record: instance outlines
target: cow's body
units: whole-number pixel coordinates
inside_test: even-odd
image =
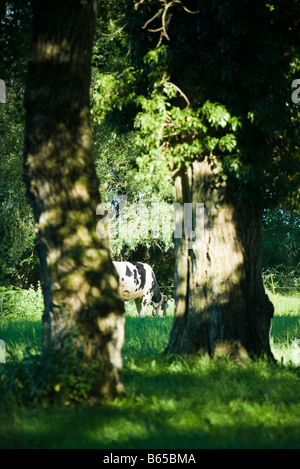
[[[147,305],[152,301],[154,305],[152,314],[162,317],[164,312],[167,308],[167,298],[161,294],[159,287],[152,269],[148,264],[137,262],[117,262],[113,262],[119,276],[119,286],[121,295],[124,301],[134,300],[138,311],[142,318],[145,314]]]

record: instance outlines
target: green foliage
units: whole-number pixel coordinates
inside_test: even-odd
[[[89,398],[96,379],[95,365],[82,356],[81,351],[74,347],[73,340],[76,334],[74,334],[65,340],[63,348],[59,349],[48,347],[42,347],[42,325],[41,321],[43,310],[43,299],[40,285],[37,291],[30,287],[27,291],[16,288],[0,288],[3,310],[3,318],[0,322],[0,338],[6,342],[6,364],[0,370],[0,394],[5,397],[5,404],[28,406],[35,405],[47,406],[54,403],[59,403],[65,405],[79,404],[85,402]]]
[[[22,106],[23,94],[23,83],[25,79],[26,61],[28,56],[31,35],[30,26],[31,9],[29,3],[17,0],[13,2],[7,1],[1,3],[0,10],[0,48],[2,52],[2,58],[0,66],[0,78],[5,81],[6,89],[6,103],[0,105],[0,132],[1,136],[0,157],[0,277],[1,284],[12,281],[16,284],[27,287],[31,282],[36,281],[37,260],[33,250],[33,216],[25,196],[25,189],[22,178],[23,164],[22,154],[23,150],[24,113]]]
[[[263,278],[265,287],[270,290],[278,290],[280,294],[284,295],[288,295],[294,291],[300,291],[300,274],[299,269],[289,269],[283,265],[279,265],[276,267],[274,267],[263,270]]]
[[[24,355],[22,361],[18,361],[11,350],[10,353],[10,359],[6,366],[1,370],[0,377],[0,391],[2,396],[6,396],[7,402],[11,401],[23,406],[34,405],[46,406],[55,403],[59,403],[64,405],[79,404],[87,401],[91,394],[92,389],[95,384],[96,378],[95,366],[81,356],[79,351],[74,346],[71,341],[65,341],[63,348],[59,350],[52,348],[44,348],[38,353],[32,353],[29,348]]]
[[[23,83],[25,79],[27,61],[30,51],[32,33],[31,28],[31,2],[22,0],[3,0],[0,5],[0,48],[1,52],[0,73],[0,79],[2,79],[8,84]]]
[[[23,171],[23,135],[24,117],[22,107],[23,91],[17,86],[8,86],[7,93],[7,101],[0,109],[1,146],[0,151],[0,236],[1,240],[0,253],[0,283],[9,280],[21,286],[28,286],[31,282],[37,283],[38,260],[34,252],[34,224],[32,212],[26,198],[22,175]]]
[[[113,260],[134,260],[155,262],[162,255],[167,255],[171,263],[169,270],[173,267],[173,256],[171,252],[173,248],[172,234],[174,217],[173,206],[163,199],[163,194],[169,194],[171,188],[164,185],[162,193],[158,193],[148,181],[139,175],[137,166],[138,154],[134,132],[117,133],[113,128],[103,121],[102,123],[94,126],[94,138],[93,145],[96,170],[99,180],[99,186],[102,203],[110,215],[110,247]],[[120,195],[127,196],[125,225],[120,222]]]
[[[2,303],[3,317],[10,320],[15,319],[29,318],[36,319],[41,319],[42,313],[44,306],[42,293],[40,284],[38,284],[38,288],[29,287],[28,289],[21,289],[17,287],[0,287],[0,295]]]
[[[263,218],[263,265],[264,269],[281,265],[281,271],[284,275],[286,269],[289,271],[293,268],[295,269],[299,268],[300,262],[300,219],[299,212],[285,209],[265,210]]]
[[[16,285],[27,287],[32,283],[37,283],[38,273],[38,262],[33,250],[33,216],[25,196],[25,190],[22,178],[23,164],[22,154],[23,150],[24,116],[23,105],[23,94],[28,60],[30,53],[32,35],[31,24],[32,17],[31,2],[20,0],[6,0],[1,2],[0,9],[0,48],[1,52],[0,71],[0,79],[4,80],[6,87],[6,103],[0,105],[0,133],[1,137],[0,154],[0,237],[1,241],[0,250],[0,284],[12,282]]]
[[[100,18],[98,33],[95,40],[93,60],[92,95],[93,155],[98,176],[101,201],[106,203],[106,208],[111,214],[111,231],[110,246],[113,260],[135,260],[148,262],[153,265],[158,259],[164,258],[164,266],[169,272],[162,276],[166,280],[173,268],[174,261],[173,256],[172,227],[173,216],[171,203],[172,197],[172,185],[165,182],[158,171],[158,184],[154,184],[151,167],[145,172],[139,171],[141,149],[138,143],[139,135],[138,128],[134,125],[133,118],[139,105],[135,88],[137,73],[130,64],[126,52],[126,36],[122,29],[122,20],[104,25]],[[120,222],[119,204],[121,195],[127,196],[127,223],[124,230]],[[157,226],[161,226],[165,218],[171,222],[163,229],[157,230]],[[151,231],[154,222],[156,233],[154,237]]]
[[[91,91],[94,156],[102,200],[117,206],[119,194],[127,194],[129,203],[144,202],[149,210],[153,201],[170,203],[172,199],[172,183],[171,172],[181,165],[188,166],[192,160],[214,152],[223,162],[223,179],[234,183],[232,187],[237,193],[264,199],[264,203],[275,202],[289,194],[289,202],[296,204],[299,196],[297,178],[299,155],[299,110],[290,100],[292,78],[298,78],[300,67],[295,23],[299,6],[293,0],[287,12],[279,1],[272,4],[257,2],[250,8],[244,1],[240,3],[201,2],[187,7],[185,2],[171,2],[164,17],[164,3],[159,1],[140,1],[137,9],[127,2],[100,2],[100,19],[95,38],[93,54],[93,71]],[[7,83],[7,103],[0,108],[1,145],[0,152],[0,282],[26,286],[37,283],[38,261],[33,248],[33,216],[26,200],[22,177],[23,125],[22,94],[26,59],[29,53],[31,8],[28,2],[4,2],[0,8],[2,49],[5,54],[0,76]],[[126,240],[120,237],[112,240],[112,252],[115,258],[147,261],[156,264],[164,279],[173,268],[173,253],[170,239],[147,237],[143,240],[133,236]],[[299,262],[296,228],[287,233],[286,225],[275,222],[264,227],[264,267],[287,262],[291,267]],[[155,33],[147,31],[163,26],[164,30]],[[134,206],[130,212],[134,220]]]
[[[93,151],[96,170],[99,181],[99,189],[101,197],[101,201],[106,203],[113,202],[117,203],[119,195],[127,195],[129,202],[135,201],[138,197],[138,190],[136,178],[137,169],[136,166],[136,153],[134,145],[134,136],[129,132],[119,136],[112,128],[104,123],[94,128]]]
[[[157,48],[158,34],[146,30],[162,27],[163,3],[141,1],[135,10],[121,6],[116,15],[112,9],[109,14],[112,19],[108,28],[99,28],[110,36],[99,36],[95,46],[95,56],[103,58],[94,64],[93,106],[95,159],[100,182],[102,199],[116,205],[120,193],[127,194],[130,202],[145,202],[149,209],[154,191],[156,200],[172,201],[172,172],[182,165],[187,166],[194,160],[213,153],[222,161],[223,169],[222,178],[230,184],[232,193],[240,197],[244,196],[256,198],[258,205],[272,205],[287,198],[290,205],[298,205],[297,173],[299,169],[298,127],[298,108],[291,103],[290,83],[300,70],[296,44],[293,40],[295,29],[293,14],[281,11],[280,3],[270,7],[257,2],[252,12],[244,4],[211,2],[209,8],[200,1],[194,9],[198,14],[190,14],[184,3],[176,2],[168,5],[170,15],[167,32],[170,40],[162,35]],[[265,214],[263,254],[265,268],[288,261],[289,266],[298,265],[298,257],[296,228],[289,235],[284,224],[270,225]],[[140,241],[133,231],[131,238],[113,238],[111,245],[114,258],[156,262],[155,256],[171,254],[168,244],[160,239],[154,240],[147,237]],[[252,22],[261,24],[261,35],[253,34]],[[284,31],[287,24],[292,34],[288,38]],[[280,52],[281,47],[288,51],[286,56]],[[297,6],[293,1],[292,10],[296,12]],[[156,250],[155,242],[160,245],[160,251]],[[157,263],[159,271],[164,265]]]
[[[236,149],[237,143],[236,131],[241,124],[238,118],[230,115],[225,106],[207,101],[198,109],[191,108],[190,103],[184,108],[173,104],[174,98],[183,96],[181,90],[169,80],[163,69],[159,82],[155,84],[153,93],[148,99],[142,96],[138,98],[142,111],[136,116],[136,127],[140,130],[136,141],[142,151],[142,156],[138,158],[139,167],[148,179],[154,181],[158,187],[164,181],[171,182],[170,171],[183,165],[188,166],[193,160],[214,152],[232,153]],[[238,150],[234,158],[226,156],[224,160],[228,165],[228,170],[236,173],[236,177],[240,177],[239,170]],[[209,127],[215,129],[213,136],[209,135]],[[228,177],[224,173],[224,179]],[[165,46],[160,46],[165,50]]]
[[[261,206],[274,206],[280,201],[288,199],[290,204],[296,205],[299,200],[298,180],[299,168],[299,110],[291,101],[291,81],[299,71],[297,31],[298,3],[294,0],[288,13],[280,1],[271,5],[257,0],[250,5],[244,0],[240,3],[212,1],[208,7],[206,1],[184,3],[180,2],[149,1],[135,2],[135,8],[128,7],[122,20],[128,22],[123,34],[129,44],[130,62],[124,72],[113,85],[114,91],[109,93],[110,103],[106,109],[128,111],[132,118],[134,100],[136,107],[136,127],[138,131],[137,144],[142,152],[138,160],[141,172],[158,188],[163,182],[171,181],[169,172],[196,159],[200,160],[213,152],[223,166],[223,179],[229,182],[232,194],[238,197],[251,197]]]

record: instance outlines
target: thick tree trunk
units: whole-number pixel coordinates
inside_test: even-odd
[[[41,276],[45,305],[43,320],[46,342],[61,346],[74,330],[74,345],[82,349],[85,355],[99,364],[99,378],[95,393],[109,396],[123,392],[121,351],[124,329],[124,306],[118,292],[118,280],[110,258],[107,240],[98,238],[96,234],[96,207],[99,201],[98,183],[91,155],[91,132],[89,124],[89,93],[93,36],[96,19],[97,0],[80,1],[34,0],[33,5],[34,35],[32,56],[28,68],[28,77],[24,103],[26,111],[25,146],[24,151],[24,176],[29,197],[32,203],[36,222],[36,243],[41,265]]]
[[[199,353],[211,356],[228,355],[232,357],[248,356],[252,358],[262,356],[273,358],[269,343],[269,331],[274,309],[264,290],[261,273],[261,212],[248,200],[236,200],[228,191],[226,182],[220,176],[220,165],[215,158],[206,158],[203,162],[196,161],[185,171],[180,171],[177,175],[175,183],[176,199],[183,206],[184,202],[192,202],[194,239],[189,238],[189,233],[183,233],[183,237],[176,239],[176,268],[175,289],[176,311],[167,351],[173,353]],[[205,213],[200,213],[198,204],[204,203]]]

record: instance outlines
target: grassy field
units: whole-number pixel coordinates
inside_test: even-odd
[[[279,364],[271,365],[261,361],[242,367],[225,360],[215,362],[201,357],[184,359],[160,355],[168,341],[169,332],[172,325],[172,304],[165,318],[149,317],[142,319],[137,316],[132,304],[127,303],[125,342],[123,351],[124,365],[124,375],[127,397],[93,407],[84,404],[78,408],[54,405],[50,408],[17,405],[1,401],[0,410],[0,448],[37,448],[176,449],[219,448],[300,448],[300,331],[300,294],[294,293],[287,296],[276,295],[276,311],[270,334],[272,349]],[[29,314],[6,316],[0,324],[0,338],[6,342],[9,360],[21,360],[27,349],[38,350],[41,336],[39,309],[32,304]],[[270,299],[275,300],[270,292]]]

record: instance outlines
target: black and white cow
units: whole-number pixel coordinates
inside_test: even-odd
[[[145,317],[146,307],[152,301],[154,305],[152,314],[162,317],[168,306],[168,301],[167,297],[161,294],[159,287],[152,269],[148,264],[137,262],[118,262],[114,261],[113,263],[119,276],[119,286],[121,295],[124,301],[134,300],[138,311],[141,317]]]

